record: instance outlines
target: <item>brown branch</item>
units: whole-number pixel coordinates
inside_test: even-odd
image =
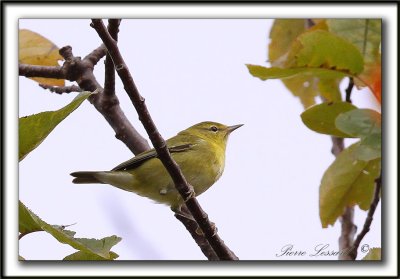
[[[360,244],[362,240],[369,231],[372,223],[374,214],[377,207],[379,203],[382,184],[382,174],[380,174],[380,175],[375,181],[375,188],[373,200],[371,203],[366,220],[365,221],[362,231],[360,232],[353,243],[350,255],[353,260],[355,260],[357,256],[357,251]]]
[[[305,25],[306,29],[309,29],[315,25],[314,21],[311,19],[305,19]]]
[[[98,60],[106,54],[106,48],[102,45],[87,56],[83,60],[79,57],[75,57],[72,52],[72,48],[68,46],[61,48],[59,52],[64,57],[65,61],[62,67],[58,66],[51,67],[47,66],[40,66],[21,64],[19,66],[19,75],[29,77],[41,77],[66,79],[72,81],[76,81],[81,89],[92,92],[96,90],[100,93],[93,95],[88,99],[103,116],[114,130],[116,134],[116,138],[122,141],[134,154],[138,154],[150,148],[147,140],[140,135],[127,118],[119,105],[119,100],[115,95],[111,98],[104,98],[103,89],[97,81],[93,73],[93,69]]]
[[[353,77],[349,77],[349,84],[345,91],[346,95],[345,99],[346,101],[347,102],[352,103],[351,98],[352,88],[353,90],[354,85],[354,81]]]
[[[331,151],[334,156],[337,157],[344,149],[344,140],[345,139],[333,136],[331,137],[332,143],[332,147]]]
[[[358,227],[354,223],[354,207],[347,206],[345,210],[340,219],[341,223],[341,234],[339,238],[339,250],[344,252],[339,254],[339,260],[354,260],[351,255],[351,250],[353,246],[354,237]],[[331,138],[332,142],[332,147],[331,152],[336,158],[344,149],[344,139],[332,136]],[[350,98],[352,89],[353,89],[354,83],[352,78],[350,78],[350,82],[348,87],[346,90],[346,101],[352,103]]]
[[[176,188],[181,195],[187,207],[194,218],[199,225],[205,236],[220,260],[234,260],[238,259],[234,254],[224,243],[217,233],[215,228],[209,220],[207,214],[203,211],[194,195],[193,187],[189,185],[176,162],[172,158],[170,154],[165,141],[161,136],[156,127],[148,111],[144,98],[140,95],[127,66],[122,57],[117,45],[106,29],[101,19],[92,19],[92,26],[96,31],[106,46],[115,66],[115,68],[123,83],[126,91],[131,101],[138,113],[139,118],[150,138],[157,153],[159,158],[172,178]]]
[[[121,19],[109,19],[108,21],[108,25],[107,29],[112,38],[116,41],[118,40],[119,27],[121,22]]]
[[[75,85],[67,86],[52,86],[44,84],[40,84],[38,85],[44,89],[48,89],[51,92],[59,94],[75,92],[81,92],[83,91],[80,87]]]
[[[198,229],[199,227],[196,221],[191,218],[189,218],[185,215],[191,215],[186,206],[184,204],[182,207],[182,211],[185,214],[175,213],[175,217],[183,224],[192,236],[192,237],[198,245],[200,249],[201,249],[203,253],[208,259],[208,260],[213,261],[219,260],[219,258],[205,237],[203,233],[199,233]]]
[[[354,207],[346,207],[345,210],[340,219],[341,223],[341,235],[339,238],[339,250],[344,252],[339,254],[339,260],[351,260],[349,253],[345,253],[345,251],[350,251],[353,244],[354,235],[355,235],[357,228],[354,224]],[[344,139],[332,136],[331,138],[332,142],[332,146],[331,153],[336,157],[343,151],[344,147]]]
[[[66,74],[60,66],[42,66],[23,64],[19,64],[19,74],[20,76],[31,77],[43,77],[47,78],[64,79],[66,78]]]
[[[354,207],[346,207],[345,210],[340,219],[342,224],[341,229],[341,235],[339,238],[339,251],[350,251],[353,244],[354,235],[355,235],[357,228],[354,224],[353,220],[354,218]],[[332,136],[332,146],[331,153],[336,157],[343,151],[344,147],[344,139]],[[339,260],[352,260],[349,253],[344,252],[339,254]]]
[[[103,88],[98,83],[93,73],[94,66],[90,60],[82,60],[78,57],[73,57],[71,47],[65,47],[60,49],[60,53],[63,57],[65,54],[66,61],[63,67],[67,68],[71,78],[77,81],[80,87],[90,91],[94,91],[97,89],[101,93],[90,96],[89,100],[103,116],[114,130],[116,134],[116,138],[124,142],[127,146],[134,154],[138,154],[150,148],[147,142],[132,125],[127,118],[119,105],[119,100],[115,94],[111,97],[103,95]]]
[[[339,251],[345,252],[339,254],[339,260],[355,260],[352,249],[355,235],[357,231],[357,227],[354,223],[354,207],[347,206],[344,213],[340,219],[342,224],[341,231],[341,235],[339,238]],[[344,142],[343,138],[332,137],[333,145],[332,149],[332,153],[337,157],[344,148]],[[351,96],[352,90],[354,86],[354,81],[351,76],[349,79],[349,84],[345,91],[346,94],[345,101],[351,103]]]
[[[343,251],[339,255],[339,260],[353,260],[350,253],[353,242],[354,237],[357,230],[356,224],[355,226],[353,222],[354,216],[354,207],[346,207],[345,210],[344,214],[342,215],[340,219],[342,224],[341,230],[341,234],[339,238],[339,251]]]
[[[113,96],[115,93],[115,70],[113,62],[109,54],[106,55],[105,66],[105,73],[104,90],[104,94],[107,95]],[[121,20],[119,19],[109,19],[108,30],[113,39],[117,42],[118,38],[119,27]]]
[[[101,45],[86,56],[85,56],[83,60],[87,60],[88,61],[94,66],[107,54],[107,51],[104,45]]]

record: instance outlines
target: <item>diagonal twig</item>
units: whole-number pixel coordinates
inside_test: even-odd
[[[100,46],[93,50],[92,52],[85,56],[83,60],[90,62],[91,65],[93,65],[93,67],[106,55],[107,51],[104,45],[100,45]]]
[[[202,209],[194,196],[193,187],[188,184],[179,167],[172,158],[167,147],[164,139],[162,138],[155,125],[146,106],[144,98],[140,94],[115,42],[106,29],[101,19],[92,19],[92,26],[96,31],[106,46],[109,53],[114,63],[117,72],[131,101],[138,113],[139,118],[143,125],[151,140],[160,160],[163,164],[173,180],[176,188],[181,195],[188,209],[200,227],[208,241],[221,261],[222,260],[234,260],[238,259],[234,253],[227,247],[217,233],[215,228],[211,223],[207,215]]]
[[[109,54],[106,55],[105,66],[105,73],[104,90],[104,94],[107,95],[111,96],[115,94],[115,70],[114,65],[111,58]],[[119,40],[118,39],[119,26],[121,21],[120,19],[109,19],[108,30],[110,34],[115,41]]]
[[[67,86],[52,86],[44,84],[40,84],[38,85],[44,89],[48,89],[51,92],[59,94],[75,92],[81,92],[83,91],[80,87],[75,85]]]
[[[351,249],[350,254],[353,259],[356,259],[357,255],[357,251],[360,244],[362,240],[369,231],[372,223],[374,214],[377,207],[379,203],[382,184],[382,174],[380,174],[380,175],[375,181],[375,187],[374,196],[369,209],[368,214],[363,227],[362,231],[359,233],[354,242]]]
[[[185,205],[182,206],[182,211],[184,214],[179,213],[175,213],[175,217],[184,225],[200,248],[205,256],[209,259],[207,260],[214,261],[219,260],[219,258],[212,247],[210,245],[208,241],[202,233],[199,233],[198,229],[199,227],[196,221],[191,218],[189,218],[185,215],[191,214],[190,213]]]

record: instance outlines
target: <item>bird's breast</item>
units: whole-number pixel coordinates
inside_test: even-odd
[[[183,154],[176,153],[176,160],[180,167],[185,177],[194,188],[196,195],[198,195],[202,193],[212,186],[221,176],[224,170],[225,160],[225,152],[220,147],[211,146],[207,144],[198,145],[183,156]]]

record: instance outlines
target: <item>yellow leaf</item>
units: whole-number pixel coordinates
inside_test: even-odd
[[[288,69],[299,69],[295,61],[298,54],[295,50],[300,47],[298,41],[304,34],[319,30],[327,30],[326,20],[314,21],[315,25],[309,27],[310,24],[304,19],[276,19],[270,33],[270,37],[271,41],[269,45],[269,60],[272,66]],[[299,97],[305,109],[315,104],[315,97],[322,94],[327,100],[332,101],[340,100],[340,94],[338,85],[340,80],[335,77],[323,78],[313,75],[307,75],[304,70],[301,75],[286,78],[281,80],[287,88],[295,96]]]
[[[381,248],[371,248],[368,253],[362,260],[381,260]]]
[[[322,225],[325,229],[329,225],[333,225],[337,219],[344,211],[347,206],[353,206],[357,204],[364,211],[368,210],[373,197],[375,183],[375,179],[379,176],[381,165],[381,158],[370,161],[357,160],[357,149],[361,143],[357,142],[341,152],[336,159],[326,171],[322,179],[320,187],[320,217]]]
[[[53,43],[49,40],[38,34],[29,30],[21,29],[19,32],[19,63],[42,66],[58,66],[58,60],[63,60],[62,56],[59,53],[59,48]],[[40,83],[53,86],[64,86],[64,80],[60,79],[40,78],[31,78]]]
[[[270,33],[270,37],[271,41],[268,47],[269,60],[273,66],[281,66],[281,63],[285,61],[288,50],[289,51],[292,44],[295,39],[306,30],[306,19],[275,19],[274,23]]]

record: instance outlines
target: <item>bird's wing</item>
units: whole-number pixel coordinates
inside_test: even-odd
[[[153,149],[150,150],[142,153],[137,156],[136,156],[131,159],[120,164],[111,170],[114,171],[120,171],[133,169],[137,167],[146,161],[152,158],[156,158],[157,154],[155,150]],[[180,144],[182,145],[178,145],[172,146],[168,148],[170,153],[183,152],[189,150],[193,147],[193,144]]]

